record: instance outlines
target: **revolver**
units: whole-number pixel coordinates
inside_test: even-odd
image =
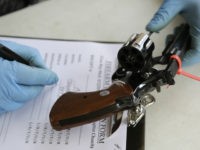
[[[184,55],[188,49],[190,45],[189,26],[186,24],[182,24],[177,33],[172,36],[160,56],[153,57],[153,51],[155,48],[154,42],[150,38],[151,33],[145,34],[146,33],[134,34],[123,45],[119,50],[117,56],[118,62],[118,67],[112,76],[112,85],[106,89],[103,89],[99,91],[89,92],[67,92],[60,96],[51,109],[49,116],[52,127],[56,130],[61,130],[78,126],[93,122],[112,115],[116,115],[126,110],[128,110],[129,125],[136,126],[141,119],[145,112],[145,107],[155,101],[154,97],[150,93],[155,90],[160,93],[162,85],[174,85],[175,81],[174,78],[179,67],[178,61],[171,56],[175,56],[182,60]],[[157,65],[161,66],[161,68],[157,69]]]

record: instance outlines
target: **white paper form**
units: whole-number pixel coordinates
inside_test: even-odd
[[[73,150],[87,150],[92,149],[99,150],[103,148],[111,150],[125,150],[126,144],[126,122],[122,120],[122,124],[114,134],[108,138],[105,137],[108,131],[108,123],[109,119],[105,119],[86,125],[61,131],[56,131],[51,128],[49,121],[49,113],[54,103],[60,95],[67,91],[92,91],[101,89],[107,87],[111,84],[111,77],[116,68],[117,61],[116,56],[121,44],[108,44],[89,42],[58,41],[50,40],[27,39],[17,38],[9,38],[1,37],[0,40],[8,40],[27,45],[37,48],[40,52],[49,68],[57,73],[59,77],[59,81],[56,85],[45,87],[45,88],[38,98],[29,102],[22,108],[14,112],[4,114],[0,116],[0,150],[11,150],[15,149],[26,150]]]

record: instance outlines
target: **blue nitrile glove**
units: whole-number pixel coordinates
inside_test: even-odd
[[[31,66],[25,65],[21,63],[14,61],[9,61],[4,59],[0,57],[0,114],[4,112],[11,111],[21,107],[22,106],[28,101],[37,97],[40,93],[45,85],[50,85],[55,83],[59,80],[58,79],[57,75],[53,72],[47,69],[39,53],[36,49],[23,45],[18,44],[13,42],[5,41],[1,41],[0,39],[0,43],[9,48],[16,53],[21,56],[31,64]]]
[[[164,0],[161,6],[152,19],[147,25],[146,28],[148,31],[157,32],[164,28],[177,14],[180,14],[190,26],[190,34],[192,38],[192,42],[191,49],[186,54],[184,58],[183,65],[186,66],[194,64],[200,62],[200,1],[198,0]]]

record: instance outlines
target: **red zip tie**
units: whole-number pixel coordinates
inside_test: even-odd
[[[182,63],[180,57],[177,55],[173,55],[169,58],[174,59],[177,61],[178,65],[177,75],[178,74],[180,74],[187,77],[191,78],[195,80],[200,81],[200,77],[196,76],[184,71],[182,68]]]

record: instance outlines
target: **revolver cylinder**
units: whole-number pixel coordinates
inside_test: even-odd
[[[120,65],[128,71],[132,71],[137,72],[142,70],[150,59],[152,59],[152,52],[154,49],[154,44],[150,39],[148,34],[140,33],[142,34],[133,34],[129,39],[122,47],[119,51],[118,54],[118,60]]]

